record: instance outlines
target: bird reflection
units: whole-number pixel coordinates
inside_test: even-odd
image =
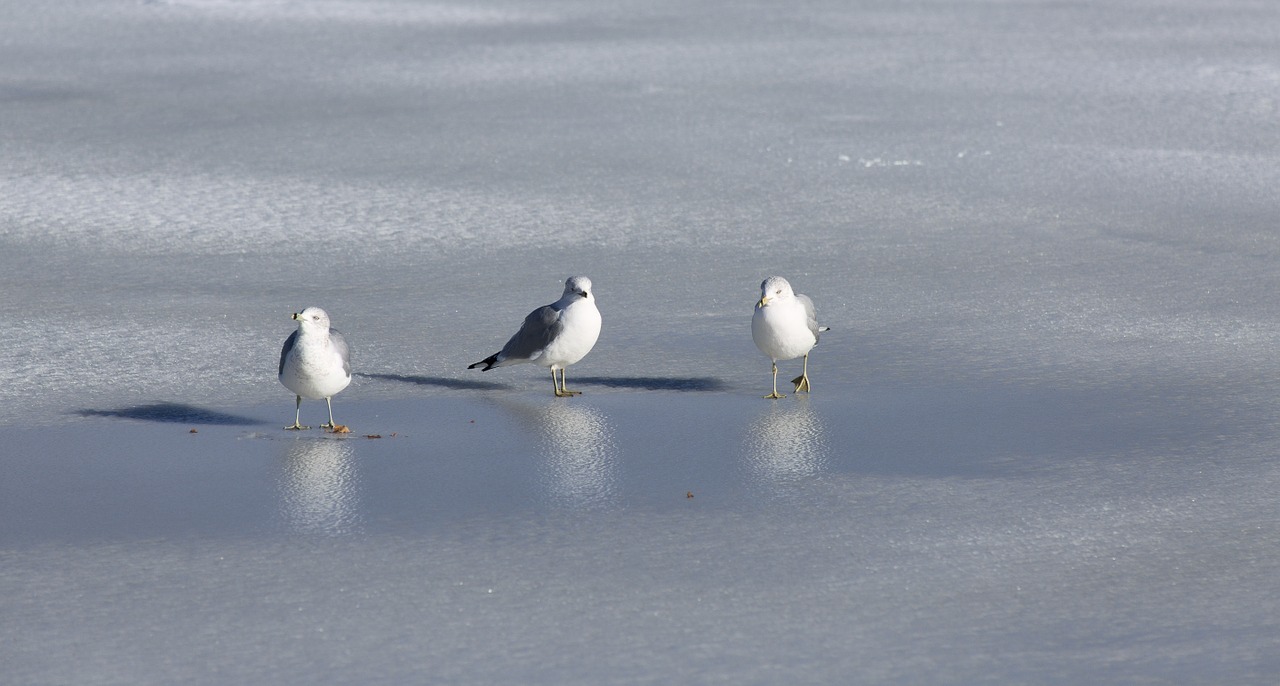
[[[297,532],[336,536],[352,533],[358,530],[360,522],[358,480],[352,449],[348,441],[335,439],[298,439],[292,441],[282,461],[282,472],[279,479],[280,500],[283,517],[290,528]]]
[[[806,398],[800,398],[795,402],[771,404],[747,429],[747,468],[753,482],[762,487],[769,489],[789,481],[816,475],[827,469],[828,455],[824,428],[818,414],[811,410]]]
[[[555,504],[576,509],[604,508],[616,500],[618,487],[618,454],[609,420],[601,411],[581,404],[556,401],[535,406],[506,404],[509,409],[521,416],[524,424],[535,430],[538,436],[538,451],[542,460],[538,467],[538,480],[546,496]]]

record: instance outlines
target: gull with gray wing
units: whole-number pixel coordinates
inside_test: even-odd
[[[792,380],[795,385],[795,392],[810,392],[810,385],[807,370],[808,353],[818,342],[819,333],[830,329],[818,324],[814,304],[808,296],[795,293],[787,280],[779,276],[770,276],[761,283],[761,296],[755,308],[752,320],[752,336],[757,347],[772,360],[773,392],[763,397],[773,399],[785,397],[777,391],[777,361],[793,359],[804,355],[804,366],[802,375]]]
[[[348,346],[343,336],[330,327],[330,318],[324,310],[313,306],[291,316],[298,322],[298,328],[286,339],[281,352],[278,373],[279,381],[296,395],[295,423],[285,429],[298,430],[311,428],[300,424],[300,407],[302,399],[324,399],[328,405],[329,423],[320,426],[332,430],[337,426],[333,418],[331,398],[349,385],[352,378]]]
[[[582,359],[594,347],[601,329],[601,316],[596,306],[590,279],[584,276],[574,276],[566,280],[562,296],[557,302],[536,309],[527,316],[519,330],[511,337],[500,351],[479,362],[469,365],[468,369],[480,367],[482,372],[498,367],[522,363],[534,363],[551,369],[555,397],[566,397],[581,394],[567,389],[565,379],[566,368]]]

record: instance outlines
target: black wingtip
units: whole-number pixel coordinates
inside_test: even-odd
[[[474,363],[468,366],[467,369],[473,369],[482,365],[486,365],[480,369],[483,371],[487,371],[492,368],[497,361],[497,354],[489,357],[484,360]]]

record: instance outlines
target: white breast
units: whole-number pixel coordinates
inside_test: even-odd
[[[344,368],[344,362],[340,354],[333,348],[327,335],[321,336],[300,335],[285,361],[284,367],[280,374],[281,383],[297,395],[310,399],[320,399],[330,397],[344,389],[351,381],[350,375]]]
[[[813,348],[817,341],[816,337],[809,328],[804,308],[797,302],[793,302],[788,306],[781,306],[774,304],[764,307],[757,307],[753,315],[752,324],[752,334],[754,342],[761,351],[775,361],[793,359],[806,354]]]
[[[561,315],[564,328],[559,336],[547,346],[544,353],[537,362],[554,370],[562,369],[579,361],[592,349],[600,334],[602,318],[593,300],[581,299],[570,304]]]

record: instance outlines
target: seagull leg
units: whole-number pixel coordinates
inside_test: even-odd
[[[301,396],[296,396],[296,406],[295,423],[291,426],[283,427],[287,430],[300,430],[309,429],[309,426],[304,426],[300,424],[300,412]]]
[[[580,395],[581,392],[568,390],[565,378],[566,369],[562,369],[560,372],[560,379],[559,386],[556,393],[557,397],[570,397]],[[555,373],[553,369],[553,380]]]
[[[783,395],[778,393],[777,388],[777,371],[776,360],[772,364],[773,386],[773,391],[770,395],[762,396],[767,399],[776,399],[786,397]]]
[[[810,392],[810,383],[807,374],[807,363],[808,355],[807,352],[804,356],[804,365],[802,375],[792,380],[792,383],[795,384],[795,392]]]
[[[335,423],[333,419],[332,412],[331,397],[326,397],[326,402],[328,406],[329,418],[329,422],[326,424],[322,424],[320,428],[327,429],[332,429],[335,427]]]

